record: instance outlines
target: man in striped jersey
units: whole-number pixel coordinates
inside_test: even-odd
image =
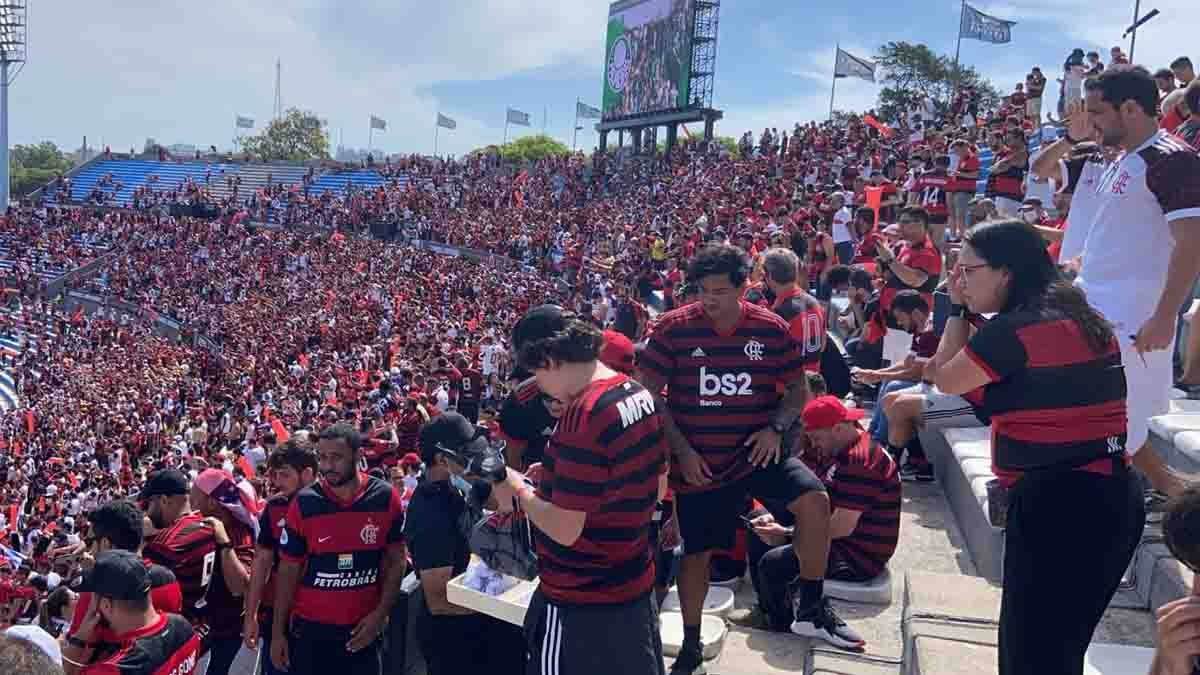
[[[243,641],[248,649],[258,650],[260,638],[264,646],[259,652],[264,675],[273,675],[280,672],[270,660],[270,642],[273,620],[275,573],[278,568],[282,546],[280,542],[285,525],[287,512],[295,495],[315,480],[317,469],[316,452],[308,445],[290,439],[269,455],[267,463],[270,481],[275,491],[260,515],[259,528],[249,586],[245,601],[243,619]]]
[[[689,282],[699,284],[700,302],[663,314],[639,359],[640,379],[653,394],[668,393],[657,405],[674,459],[671,472],[685,554],[678,579],[685,634],[682,649],[671,671],[679,675],[705,673],[699,633],[702,605],[708,589],[711,552],[731,546],[747,493],[769,506],[779,518],[795,522],[794,552],[799,562],[793,632],[849,648],[860,648],[865,642],[836,615],[822,593],[829,548],[830,504],[821,481],[798,459],[782,457],[781,435],[794,423],[809,396],[801,350],[785,321],[772,312],[741,300],[751,265],[745,251],[729,245],[712,245],[700,251],[689,267]]]
[[[649,534],[656,503],[665,494],[667,450],[653,395],[626,375],[614,371],[599,360],[603,338],[597,327],[556,306],[546,305],[530,310],[514,328],[513,343],[519,365],[533,372],[541,392],[564,405],[563,413],[545,450],[539,487],[532,489],[521,474],[509,468],[506,480],[495,483],[493,493],[501,507],[517,502],[534,526],[540,583],[525,618],[530,675],[585,674],[663,675],[662,645],[652,591],[655,579],[654,552]]]

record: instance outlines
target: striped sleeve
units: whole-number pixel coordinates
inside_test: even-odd
[[[1028,355],[1011,322],[1001,317],[997,317],[983,325],[971,338],[963,352],[986,373],[992,382],[1004,379],[1027,365]]]
[[[395,486],[390,486],[390,496],[388,510],[391,521],[388,531],[387,540],[388,544],[396,544],[405,542],[404,534],[405,514],[401,494]]]
[[[670,380],[676,368],[675,360],[668,336],[669,326],[660,326],[648,338],[645,349],[639,353],[637,360],[637,367],[642,370],[663,380]]]
[[[861,513],[871,510],[884,491],[887,483],[870,467],[856,462],[838,465],[833,487],[829,490],[832,509],[844,509]]]
[[[292,502],[287,512],[286,521],[280,540],[280,552],[282,557],[293,562],[300,562],[307,556],[308,550],[304,527],[305,521],[300,506],[300,498],[298,495]]]

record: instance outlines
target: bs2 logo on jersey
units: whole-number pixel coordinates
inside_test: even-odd
[[[727,396],[749,396],[753,395],[751,374],[744,372],[716,374],[708,372],[706,367],[702,366],[700,370],[700,379],[699,392],[701,397],[722,395]],[[701,406],[721,406],[721,401],[701,401]]]

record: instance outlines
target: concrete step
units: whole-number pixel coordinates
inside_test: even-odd
[[[956,575],[934,574],[910,570],[905,580],[905,604],[902,630],[904,635],[903,675],[963,675],[997,671],[996,653],[1000,604],[1000,588],[982,579]],[[1124,675],[1131,673],[1147,672],[1154,643],[1154,621],[1150,612],[1110,607],[1094,634],[1088,657],[1091,669],[1084,672],[1090,675]]]

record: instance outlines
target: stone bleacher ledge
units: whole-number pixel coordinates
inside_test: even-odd
[[[1001,582],[1004,550],[1004,529],[992,525],[988,515],[987,483],[995,477],[991,469],[991,432],[989,427],[921,432],[921,439],[977,569],[982,576],[995,583]],[[1169,553],[1162,541],[1161,532],[1157,525],[1148,524],[1122,588],[1112,602],[1112,606],[1152,611],[1191,592],[1194,575]],[[1200,401],[1187,400],[1184,392],[1175,389],[1169,414],[1150,418],[1151,449],[1159,452],[1171,468],[1190,474],[1200,473]]]

